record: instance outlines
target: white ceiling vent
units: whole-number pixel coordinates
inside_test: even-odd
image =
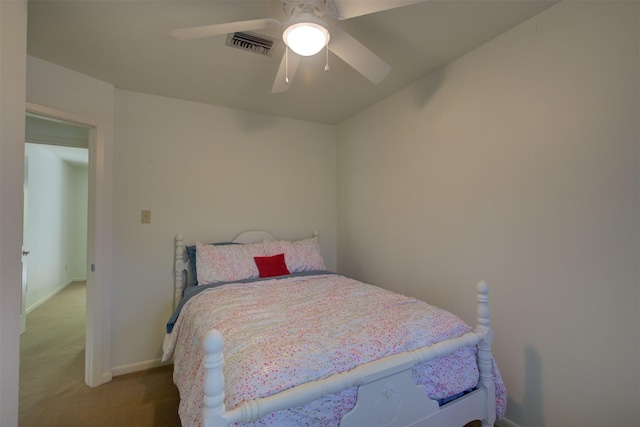
[[[232,47],[271,57],[272,53],[272,49],[275,41],[262,35],[258,35],[250,32],[236,32],[227,34],[226,45]]]

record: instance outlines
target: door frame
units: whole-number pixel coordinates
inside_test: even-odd
[[[106,207],[105,198],[107,182],[105,174],[105,125],[102,121],[34,103],[26,102],[26,112],[90,127],[89,144],[89,181],[87,235],[87,291],[86,314],[85,377],[86,385],[93,387],[106,383],[112,379],[110,368],[111,302],[109,285],[105,279],[107,266],[103,260],[108,259],[108,237],[105,233],[105,213]]]

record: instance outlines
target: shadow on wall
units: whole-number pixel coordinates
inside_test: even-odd
[[[278,119],[274,116],[270,116],[265,114],[255,113],[250,113],[243,111],[233,111],[233,114],[239,129],[243,131],[246,134],[252,134],[261,132],[265,130],[276,128]]]
[[[542,375],[542,370],[540,357],[536,349],[532,346],[525,347],[525,392],[523,402],[519,403],[512,400],[508,399],[507,409],[508,413],[507,417],[513,421],[527,426],[546,427],[542,401],[542,388],[541,381]]]
[[[417,88],[414,93],[415,105],[420,109],[424,107],[440,88],[445,78],[445,71],[441,66],[416,83]]]
[[[341,274],[353,279],[363,281],[369,283],[366,279],[365,273],[365,269],[363,268],[362,263],[356,251],[353,251],[356,253],[349,257],[348,263],[348,267],[340,266],[340,263],[338,263],[337,273]]]

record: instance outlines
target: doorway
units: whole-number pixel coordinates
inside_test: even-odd
[[[109,278],[108,269],[103,267],[109,266],[110,242],[109,238],[110,217],[103,214],[110,209],[109,183],[107,175],[111,170],[105,166],[105,134],[107,127],[102,121],[34,103],[27,102],[27,115],[37,116],[55,123],[65,123],[77,125],[89,130],[88,157],[88,206],[86,248],[86,311],[85,372],[84,376],[86,384],[92,387],[98,386],[111,380],[110,363],[110,340],[109,331],[110,321]]]
[[[26,331],[26,315],[44,303],[74,281],[86,281],[87,226],[88,210],[88,148],[61,146],[27,140],[25,144],[24,204],[23,221],[21,335]],[[27,138],[33,128],[34,117],[27,117]],[[43,140],[49,134],[43,134]]]
[[[73,282],[87,281],[88,178],[89,158],[88,152],[90,132],[90,127],[59,121],[28,113],[26,121],[23,256],[23,316],[37,308]]]
[[[22,295],[21,320],[21,334],[26,333],[21,339],[21,366],[26,363],[39,373],[50,366],[60,369],[72,360],[82,374],[81,381],[85,382],[86,312],[87,254],[88,238],[89,162],[89,143],[91,135],[91,127],[38,115],[26,113],[24,201]],[[36,372],[30,372],[24,377],[21,369],[21,389],[29,383],[31,392],[23,396],[40,395],[38,383],[31,378]],[[52,322],[45,319],[52,316],[51,309],[61,304],[61,300],[74,301],[65,303],[65,310],[54,314],[56,321]],[[27,313],[30,324],[34,326],[27,331]],[[44,309],[46,314],[43,324],[42,314]]]

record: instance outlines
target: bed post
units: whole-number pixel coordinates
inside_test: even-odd
[[[184,258],[185,248],[182,234],[177,234],[175,241],[175,265],[174,288],[174,309],[176,309],[182,298],[185,284],[185,276],[184,272],[186,267]]]
[[[485,390],[486,394],[486,404],[484,417],[482,420],[482,427],[492,427],[496,419],[495,396],[495,386],[492,373],[493,359],[491,348],[493,337],[493,332],[490,325],[489,296],[488,298],[489,286],[485,281],[480,281],[477,285],[477,324],[475,332],[483,336],[478,345],[478,364],[480,379],[479,383],[481,388]]]
[[[222,352],[223,346],[223,338],[221,333],[216,330],[211,330],[206,335],[204,339],[203,346],[205,353],[203,360],[203,366],[205,370],[203,389],[204,393],[203,404],[203,425],[209,427],[225,427],[229,424],[226,419],[226,409],[224,403],[224,376],[222,370],[224,360]]]

